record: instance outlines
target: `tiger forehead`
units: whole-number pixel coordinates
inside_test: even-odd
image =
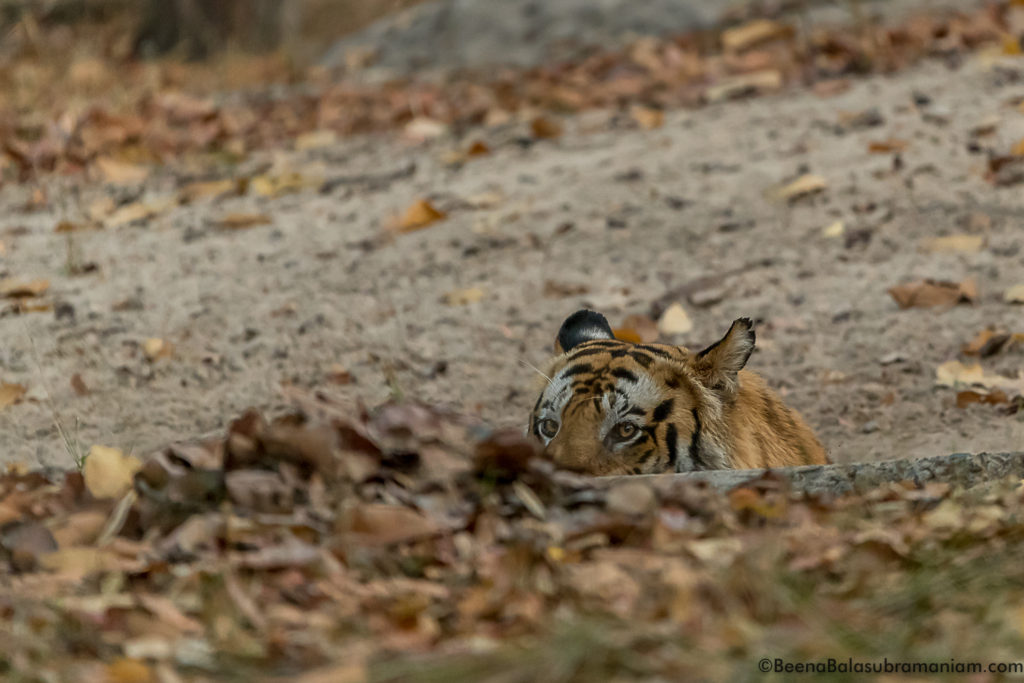
[[[581,344],[566,355],[553,375],[555,381],[549,388],[553,399],[573,402],[607,395],[614,403],[618,395],[636,407],[652,407],[661,401],[667,392],[672,393],[690,384],[684,372],[678,372],[689,353],[685,348],[665,345],[637,344],[615,340],[596,340]]]
[[[683,362],[689,357],[689,351],[683,347],[672,346],[663,344],[637,344],[616,340],[595,340],[582,343],[564,357],[563,368],[581,364],[588,366],[591,371],[599,371],[603,369],[627,368],[634,365],[647,369],[660,360]]]

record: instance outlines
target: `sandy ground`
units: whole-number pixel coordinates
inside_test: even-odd
[[[533,400],[533,365],[544,360],[561,319],[582,305],[598,308],[617,325],[626,314],[645,313],[666,293],[703,277],[729,274],[699,294],[703,307],[679,297],[696,325],[677,341],[694,347],[717,338],[739,315],[756,318],[759,346],[748,367],[764,374],[809,420],[837,462],[1019,448],[1024,444],[1023,416],[1006,417],[987,405],[956,409],[952,390],[934,387],[935,369],[987,324],[1024,332],[1024,309],[1002,302],[1004,288],[1024,281],[1022,186],[997,188],[984,179],[985,155],[969,151],[972,129],[993,116],[1001,118],[993,133],[975,143],[1003,152],[1024,136],[1022,62],[997,65],[972,57],[956,70],[935,61],[893,76],[857,81],[849,91],[826,100],[806,90],[667,114],[663,128],[645,132],[600,111],[569,120],[564,137],[523,147],[499,131],[470,131],[491,143],[494,152],[452,169],[442,161],[453,140],[411,144],[396,137],[352,139],[329,149],[266,155],[250,160],[334,177],[414,171],[387,181],[345,183],[326,193],[310,190],[273,199],[243,197],[179,207],[143,225],[72,234],[73,263],[95,262],[96,272],[70,276],[67,238],[53,231],[58,219],[77,217],[107,187],[50,180],[51,209],[24,211],[28,188],[9,185],[0,190],[4,275],[49,278],[56,310],[0,317],[0,380],[28,385],[26,401],[0,411],[0,461],[71,465],[71,452],[98,442],[143,454],[172,440],[219,430],[249,405],[274,410],[286,405],[281,386],[323,387],[374,405],[395,393],[450,404],[502,425],[523,425]],[[977,303],[944,310],[898,310],[886,289],[921,277],[976,278],[981,293]],[[420,197],[432,197],[450,216],[422,231],[381,240],[386,222]],[[828,179],[826,192],[788,206],[766,197],[765,192],[807,170]],[[919,249],[922,238],[984,230],[988,245],[978,253],[929,254]],[[265,212],[273,224],[228,232],[212,221],[231,211]],[[868,143],[890,137],[910,142],[896,171],[891,154],[869,154]],[[183,179],[169,170],[146,181],[146,198],[171,194]],[[880,126],[843,129],[843,114],[873,107],[881,114]],[[173,357],[148,362],[139,345],[152,336],[174,343]],[[1012,375],[1024,365],[1024,351],[985,360],[986,369]],[[482,288],[484,299],[461,306],[443,302],[446,292]],[[353,381],[343,386],[329,380],[335,363],[347,369]],[[848,237],[824,238],[822,228],[840,219]],[[76,372],[90,391],[82,397],[70,385]],[[926,108],[913,105],[915,91],[932,99]]]

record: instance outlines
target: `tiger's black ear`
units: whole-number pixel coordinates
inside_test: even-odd
[[[563,323],[556,337],[555,347],[556,353],[563,353],[586,341],[608,339],[614,339],[614,334],[606,318],[598,312],[582,309],[569,316]]]
[[[737,374],[746,364],[755,347],[756,337],[751,319],[741,318],[734,322],[724,337],[719,341],[700,352],[694,357],[693,365],[698,377],[704,385],[713,390],[731,391],[736,388]]]

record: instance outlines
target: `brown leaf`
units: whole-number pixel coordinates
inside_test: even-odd
[[[179,195],[180,199],[185,202],[189,202],[205,198],[219,198],[225,196],[239,193],[239,182],[231,179],[217,180],[191,183],[185,186],[180,190]]]
[[[704,99],[709,103],[719,102],[762,92],[769,92],[777,90],[782,87],[783,81],[782,73],[775,69],[766,69],[723,79],[720,83],[707,88],[704,93]]]
[[[414,510],[403,506],[371,503],[360,505],[349,511],[342,523],[343,531],[363,544],[390,545],[433,536],[442,530],[436,523]]]
[[[977,296],[977,288],[972,278],[959,283],[946,281],[922,280],[903,284],[890,288],[888,292],[902,309],[913,307],[923,307],[952,306],[958,303],[972,303]]]
[[[0,410],[14,404],[18,403],[27,391],[27,387],[23,385],[14,383],[7,383],[0,380]]]
[[[881,154],[900,152],[904,150],[909,144],[906,140],[894,139],[887,139],[885,140],[870,142],[868,149],[870,153]]]
[[[225,229],[232,229],[236,230],[250,228],[256,226],[269,224],[272,222],[270,217],[265,214],[259,213],[248,213],[234,212],[222,216],[216,220],[218,226]]]
[[[648,343],[655,342],[659,339],[660,333],[657,323],[649,316],[641,314],[631,314],[623,319],[622,323],[619,329],[622,331],[630,331],[636,334],[640,341],[633,343]],[[617,335],[616,333],[617,338],[623,339]]]
[[[971,390],[959,391],[956,396],[956,404],[958,408],[962,409],[971,404],[975,403],[979,403],[991,405],[1004,404],[1010,402],[1006,393],[1000,390],[996,390],[989,393],[982,393]]]
[[[48,290],[50,284],[48,280],[44,279],[38,279],[30,281],[19,280],[15,278],[4,278],[0,280],[0,297],[14,298],[33,297],[39,296]]]
[[[40,522],[33,520],[25,520],[4,528],[0,536],[0,547],[9,552],[11,565],[18,571],[28,571],[35,568],[40,557],[57,549],[57,543],[50,531]]]
[[[442,220],[446,218],[446,214],[434,207],[430,201],[425,199],[420,199],[412,204],[399,219],[396,227],[399,232],[406,233],[416,231],[427,227],[435,222]]]
[[[94,164],[106,182],[119,185],[135,185],[140,184],[146,180],[150,172],[147,167],[141,166],[120,161],[107,157],[102,157],[95,160]]]
[[[490,154],[491,150],[485,143],[479,140],[472,142],[466,150],[465,155],[470,158],[482,156]]]
[[[563,133],[563,127],[561,123],[555,119],[543,116],[539,116],[532,119],[530,123],[530,130],[533,137],[537,139],[552,139],[560,137]]]
[[[70,385],[77,396],[87,396],[90,392],[87,386],[79,373],[74,373],[70,379]]]

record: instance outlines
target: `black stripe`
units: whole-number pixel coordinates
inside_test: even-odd
[[[646,466],[650,458],[656,455],[656,451],[652,448],[641,455],[639,461],[639,465],[642,467]]]
[[[571,366],[559,373],[560,376],[571,376],[591,372],[593,369],[591,365],[584,363]]]
[[[666,436],[666,446],[669,458],[670,471],[675,471],[675,468],[677,460],[677,430],[674,424],[670,423],[667,425]]]
[[[653,412],[652,419],[655,422],[660,422],[666,419],[670,413],[674,402],[673,398],[669,398],[658,405]]]
[[[649,368],[654,362],[654,358],[643,353],[629,350],[628,355],[639,364],[645,368]],[[623,351],[623,355],[628,352]]]
[[[674,358],[671,354],[659,348],[647,345],[636,345],[634,348],[659,356],[670,359]]]
[[[642,408],[636,407],[632,407],[626,411],[626,415],[644,416],[645,412]]]
[[[695,428],[689,446],[689,456],[694,464],[695,469],[708,469],[707,463],[703,459],[701,452],[699,441],[700,441],[702,425],[696,408],[691,410],[695,424]]]
[[[604,348],[585,348],[578,351],[574,351],[572,355],[569,358],[569,363],[582,357],[594,355],[598,355],[608,353],[608,349]]]
[[[611,371],[612,376],[620,378],[629,380],[635,383],[638,382],[638,376],[631,371],[625,368],[616,368]]]

